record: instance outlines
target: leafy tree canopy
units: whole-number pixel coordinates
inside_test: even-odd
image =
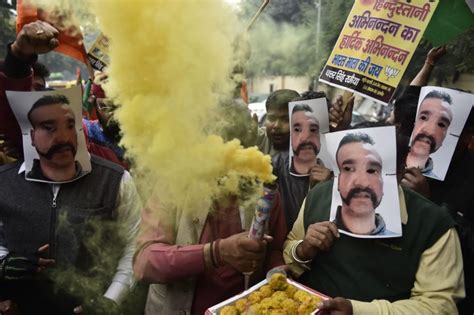
[[[353,5],[353,1],[341,0],[301,0],[297,1],[277,0],[272,0],[251,29],[248,37],[251,49],[251,55],[246,69],[248,77],[271,75],[302,75],[317,78],[322,68],[334,46],[341,30]],[[447,45],[448,51],[434,71],[432,77],[440,84],[446,81],[448,77],[458,77],[459,73],[474,73],[474,29],[473,27]],[[423,63],[427,53],[432,47],[426,40],[422,40],[419,45],[406,72],[403,80],[407,81],[414,77]],[[249,21],[261,4],[261,0],[250,0],[242,2],[241,18]],[[321,5],[319,41],[317,45],[318,4]]]

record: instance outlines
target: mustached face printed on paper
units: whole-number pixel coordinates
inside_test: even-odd
[[[337,132],[325,135],[329,153],[332,159],[335,175],[332,198],[330,220],[334,222],[341,232],[355,237],[370,238],[384,238],[401,236],[401,224],[396,173],[396,148],[394,127],[378,127]]]
[[[323,135],[329,131],[329,122],[326,97],[325,98],[289,102],[290,132],[290,162],[289,167],[292,174],[296,176],[306,176],[310,173],[310,169],[316,164],[320,164],[324,166],[328,159],[325,147],[325,143]]]
[[[459,137],[461,133],[472,106],[473,95],[466,93],[444,88],[427,86],[421,89],[417,113],[413,130],[410,142],[410,147],[406,162],[406,167],[416,167],[420,169],[425,176],[440,180],[444,180],[446,174]]]
[[[90,172],[91,168],[90,159],[86,149],[85,140],[82,127],[81,97],[79,86],[71,89],[41,92],[6,92],[21,128],[23,136],[23,145],[25,160],[24,166],[25,178],[32,181],[49,182],[59,183],[74,180]],[[68,175],[61,179],[52,178],[58,173]]]

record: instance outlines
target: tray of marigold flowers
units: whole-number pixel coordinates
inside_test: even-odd
[[[328,297],[297,282],[287,278],[285,274],[281,273],[274,273],[268,280],[266,279],[258,283],[247,290],[212,307],[206,311],[205,315],[311,315],[315,314],[322,315],[325,314],[317,308],[318,303],[328,298]]]

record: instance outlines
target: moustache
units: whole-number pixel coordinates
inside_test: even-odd
[[[61,143],[53,145],[46,153],[38,152],[40,154],[47,159],[50,160],[52,159],[53,155],[61,150],[65,149],[65,148],[70,150],[73,154],[75,157],[76,151],[76,150],[73,144],[68,142],[66,143]]]
[[[355,196],[357,194],[361,193],[365,193],[369,194],[369,196],[372,202],[374,210],[378,205],[378,203],[377,196],[373,190],[367,187],[363,188],[357,187],[352,189],[351,189],[347,195],[345,199],[341,196],[342,201],[346,204],[349,205],[351,201]]]
[[[310,146],[313,150],[316,156],[319,152],[319,149],[314,143],[310,142],[304,142],[300,143],[296,149],[297,150],[293,150],[294,153],[297,157],[301,151],[306,147]]]
[[[425,134],[426,133],[418,133],[414,138],[412,144],[417,141],[429,140],[430,142],[430,153],[433,153],[435,150],[436,142],[433,136]]]

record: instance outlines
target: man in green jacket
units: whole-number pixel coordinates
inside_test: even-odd
[[[323,302],[318,307],[331,311],[331,314],[381,314],[457,314],[456,303],[465,296],[462,257],[458,236],[448,212],[416,193],[406,188],[399,188],[400,211],[402,226],[402,237],[386,239],[376,239],[356,238],[343,234],[339,234],[336,224],[329,222],[333,182],[329,181],[316,185],[309,193],[300,211],[297,219],[284,245],[284,258],[290,269],[300,282],[333,298]]]

